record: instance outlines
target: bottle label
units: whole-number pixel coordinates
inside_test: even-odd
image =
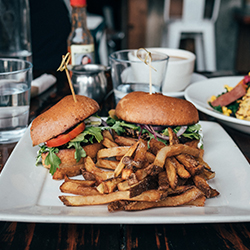
[[[82,45],[75,45],[75,44],[70,46],[71,54],[71,64],[74,65],[82,65],[90,63],[94,63],[95,59],[94,50],[94,44]]]

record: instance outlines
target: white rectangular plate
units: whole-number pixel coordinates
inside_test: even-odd
[[[36,167],[35,164],[36,153],[39,148],[33,147],[28,130],[15,148],[8,160],[0,176],[0,220],[5,221],[37,222],[60,223],[100,223],[111,224],[109,223],[134,224],[139,223],[143,224],[200,223],[227,222],[243,222],[250,221],[250,168],[249,164],[239,149],[233,141],[219,124],[212,122],[200,122],[203,128],[204,138],[205,160],[216,173],[216,177],[208,183],[220,192],[219,196],[206,201],[205,207],[194,207],[188,206],[168,208],[156,208],[144,211],[128,212],[119,212],[109,213],[106,205],[79,207],[65,207],[57,197],[61,194],[59,188],[62,181],[56,181],[52,179],[47,170],[42,167]]]

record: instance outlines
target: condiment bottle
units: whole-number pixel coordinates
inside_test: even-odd
[[[83,64],[94,63],[95,59],[95,54],[94,41],[93,37],[87,27],[86,3],[86,0],[69,0],[72,7],[72,12],[71,16],[72,20],[72,29],[68,39],[68,50],[71,54],[71,65],[79,65]]]

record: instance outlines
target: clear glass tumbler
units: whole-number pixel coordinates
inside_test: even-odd
[[[1,58],[0,61],[0,144],[7,143],[17,142],[23,135],[28,125],[29,112],[30,102],[30,93],[32,77],[32,68],[33,66],[30,62],[18,59],[5,59]]]
[[[129,49],[127,50],[122,50],[114,52],[109,56],[109,58],[111,69],[111,74],[114,92],[116,103],[118,103],[120,99],[130,92],[137,91],[151,92],[153,93],[158,92],[162,93],[162,85],[166,75],[169,56],[165,54],[156,52],[151,52],[151,61],[150,65],[145,64],[144,60],[148,61],[148,53],[144,50],[135,50]]]

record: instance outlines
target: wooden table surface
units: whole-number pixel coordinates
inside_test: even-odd
[[[195,249],[238,249],[245,250],[250,249],[250,223],[222,223],[200,224],[137,224],[77,224],[55,223],[40,223],[12,222],[0,221],[0,249],[11,249],[16,250],[24,249],[28,250],[51,249],[69,250],[74,249],[106,249],[110,250],[125,249],[163,249],[170,250],[174,249],[178,250]],[[38,97],[33,98],[31,102],[30,120],[54,104],[64,95],[70,92],[68,88],[57,83],[57,87],[53,87]],[[233,129],[223,126],[228,133],[238,146],[248,161],[250,163],[250,135],[244,134]],[[0,145],[0,173],[6,161],[14,148],[15,144],[6,145]],[[114,106],[112,94],[102,106],[101,116],[107,116],[107,111]],[[210,120],[214,121],[214,119],[200,112],[200,120]]]

